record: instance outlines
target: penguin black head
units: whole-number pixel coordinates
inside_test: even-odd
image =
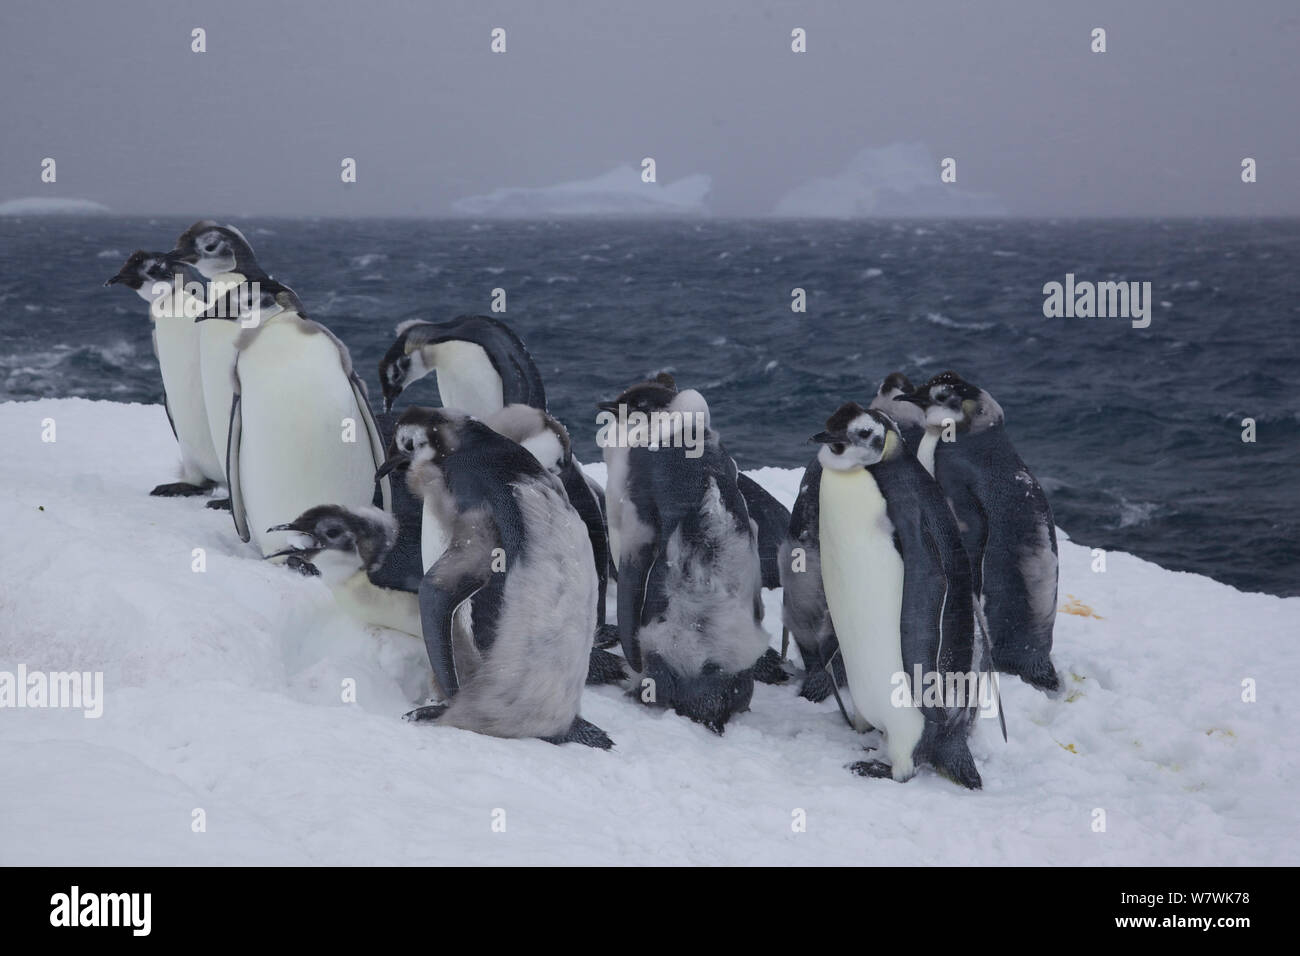
[[[995,417],[1000,420],[1001,410],[984,390],[968,382],[952,371],[946,371],[937,375],[911,393],[897,396],[895,400],[912,404],[924,410],[926,424],[932,426],[943,426],[948,420],[960,426],[970,425],[977,417]]]
[[[409,471],[407,481],[413,492],[437,476],[444,461],[462,445],[467,434],[478,428],[494,435],[485,425],[454,409],[413,406],[406,409],[397,421],[387,458],[376,474],[377,481],[394,471],[405,470]]]
[[[267,531],[285,531],[297,533],[305,538],[301,543],[271,554],[267,558],[294,555],[310,560],[323,551],[355,553],[364,567],[369,570],[378,570],[396,541],[398,528],[395,519],[390,515],[376,508],[364,508],[353,510],[336,505],[320,505],[307,510],[292,522],[271,527]]]
[[[105,282],[105,286],[121,284],[135,291],[148,301],[152,299],[151,289],[157,282],[170,283],[172,278],[166,253],[137,250],[130,255],[119,271]]]
[[[296,293],[289,287],[273,279],[266,278],[252,281],[228,291],[222,300],[207,311],[197,317],[195,321],[216,320],[240,320],[247,327],[253,327],[280,313],[295,313],[306,319],[306,311]]]
[[[881,398],[892,399],[902,394],[910,394],[916,391],[914,384],[903,373],[895,371],[889,374],[882,383],[877,393]]]
[[[410,331],[414,324],[404,323],[397,330],[398,336],[379,362],[379,377],[383,396],[385,412],[390,411],[396,399],[412,380],[413,364],[412,354],[408,353],[407,346]]]
[[[854,401],[841,406],[827,421],[826,430],[814,436],[812,440],[824,446],[817,457],[824,468],[845,472],[860,467],[869,467],[895,455],[901,442],[897,426],[891,418],[881,411],[864,409]]]
[[[613,400],[596,404],[599,410],[617,414],[620,406],[625,407],[629,413],[635,411],[646,413],[667,408],[677,398],[678,392],[674,378],[668,372],[661,372],[654,378],[631,386]]]
[[[212,220],[201,220],[182,233],[175,248],[168,255],[169,265],[184,264],[192,266],[206,278],[210,279],[222,273],[239,272],[251,277],[264,275],[257,262],[250,244],[239,230],[232,226],[223,226]]]

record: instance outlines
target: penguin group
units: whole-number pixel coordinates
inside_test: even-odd
[[[916,387],[898,371],[887,376],[866,407],[848,400],[824,421],[791,511],[739,470],[715,428],[705,396],[662,373],[595,404],[607,485],[594,482],[574,455],[568,429],[550,414],[538,366],[517,334],[497,318],[467,315],[446,322],[404,321],[377,368],[383,408],[377,415],[345,344],[309,313],[298,295],[261,268],[246,237],[234,226],[203,219],[185,231],[169,252],[135,251],[107,284],[123,284],[148,302],[168,417],[180,451],[179,479],[153,488],[156,496],[206,496],[208,506],[230,510],[236,533],[269,560],[325,582],[346,614],[423,640],[432,672],[431,692],[405,718],[494,736],[612,748],[610,737],[579,714],[585,684],[620,684],[637,705],[670,709],[718,734],[751,704],[755,682],[781,684],[798,671],[786,651],[793,636],[803,671],[800,695],[816,703],[832,695],[849,726],[881,737],[851,771],[904,781],[925,765],[968,789],[982,785],[967,739],[990,691],[1005,736],[995,674],[1011,674],[1050,694],[1059,688],[1050,655],[1057,596],[1057,543],[1047,498],[1007,437],[1002,409],[987,391],[947,371]],[[769,647],[761,591],[782,588],[783,649]],[[393,408],[412,382],[434,374],[442,406]],[[613,623],[607,621],[607,590],[616,588]],[[191,268],[204,282],[183,281]]]

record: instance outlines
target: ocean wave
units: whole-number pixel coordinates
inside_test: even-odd
[[[976,331],[984,331],[994,328],[997,323],[987,322],[959,322],[937,312],[928,312],[922,317],[933,324],[949,328]]]

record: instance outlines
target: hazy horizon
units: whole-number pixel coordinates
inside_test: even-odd
[[[1257,0],[1244,6],[1156,0],[1136,8],[1110,0],[1079,10],[1011,0],[979,4],[890,2],[878,4],[660,0],[648,7],[617,8],[574,0],[522,8],[510,3],[457,0],[422,9],[390,0],[331,10],[298,0],[273,5],[231,0],[218,7],[186,9],[158,0],[109,5],[75,0],[63,4],[9,3],[0,14],[0,121],[7,132],[0,153],[0,199],[81,198],[105,204],[116,214],[283,218],[551,218],[611,201],[618,208],[686,209],[718,219],[769,218],[779,209],[851,211],[864,218],[1142,219],[1300,216],[1300,137],[1294,101],[1300,87],[1300,9],[1286,0]],[[657,184],[602,192],[591,184],[630,176],[648,155],[656,161]],[[938,162],[957,159],[957,183],[939,185]],[[1107,53],[1090,51],[1092,28],[1106,29]],[[1258,182],[1241,182],[1242,158],[1258,162]],[[807,31],[807,53],[791,52],[791,29]],[[506,53],[489,50],[494,27],[507,30]],[[45,156],[57,160],[57,182],[40,181]],[[340,181],[341,161],[356,159],[357,182]],[[190,51],[194,27],[206,30],[206,53]]]

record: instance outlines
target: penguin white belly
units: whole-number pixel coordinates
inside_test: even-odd
[[[356,509],[372,504],[376,464],[349,379],[343,371],[337,347],[326,334],[300,332],[293,319],[277,317],[266,323],[238,358],[241,395],[241,440],[239,450],[239,484],[250,533],[265,554],[285,546],[289,532],[266,532],[267,527],[289,521],[314,505],[333,504]],[[352,419],[351,441],[345,441],[344,419]]]
[[[364,570],[360,570],[331,588],[336,601],[345,612],[363,623],[385,627],[402,632],[422,641],[422,627],[417,595],[409,592],[379,587],[373,584]]]
[[[621,557],[621,521],[629,459],[628,448],[612,447],[604,449],[604,457],[607,467],[605,496],[608,546],[611,558],[617,568]]]
[[[197,329],[202,395],[211,443],[217,455],[223,481],[225,476],[231,405],[234,393],[233,374],[235,359],[235,341],[241,331],[239,320],[210,319],[195,323]],[[210,280],[208,303],[213,304],[229,288],[242,282],[244,277],[234,272],[217,276]]]
[[[163,316],[154,320],[154,344],[165,391],[167,404],[181,451],[185,479],[198,485],[204,478],[221,483],[225,480],[223,462],[224,454],[218,455],[212,440],[201,381],[199,346],[199,324],[184,316]]]
[[[432,566],[446,550],[450,542],[450,534],[441,517],[427,496],[422,504],[421,534],[421,557],[423,569],[426,574]]]
[[[934,477],[935,465],[935,454],[940,432],[927,429],[918,445],[917,454],[918,460],[930,475]]]
[[[439,393],[444,407],[458,409],[478,418],[483,418],[500,410],[504,405],[502,381],[483,348],[472,343],[460,341],[448,341],[434,346],[433,365],[436,369]]]
[[[924,716],[918,708],[892,706],[896,675],[904,672],[901,647],[901,618],[904,564],[893,542],[893,527],[888,518],[885,501],[872,474],[861,468],[846,472],[825,468],[820,487],[820,552],[823,583],[828,606],[838,639],[855,708],[860,716],[883,732],[895,779],[905,779],[914,773],[912,755],[924,729]]]

